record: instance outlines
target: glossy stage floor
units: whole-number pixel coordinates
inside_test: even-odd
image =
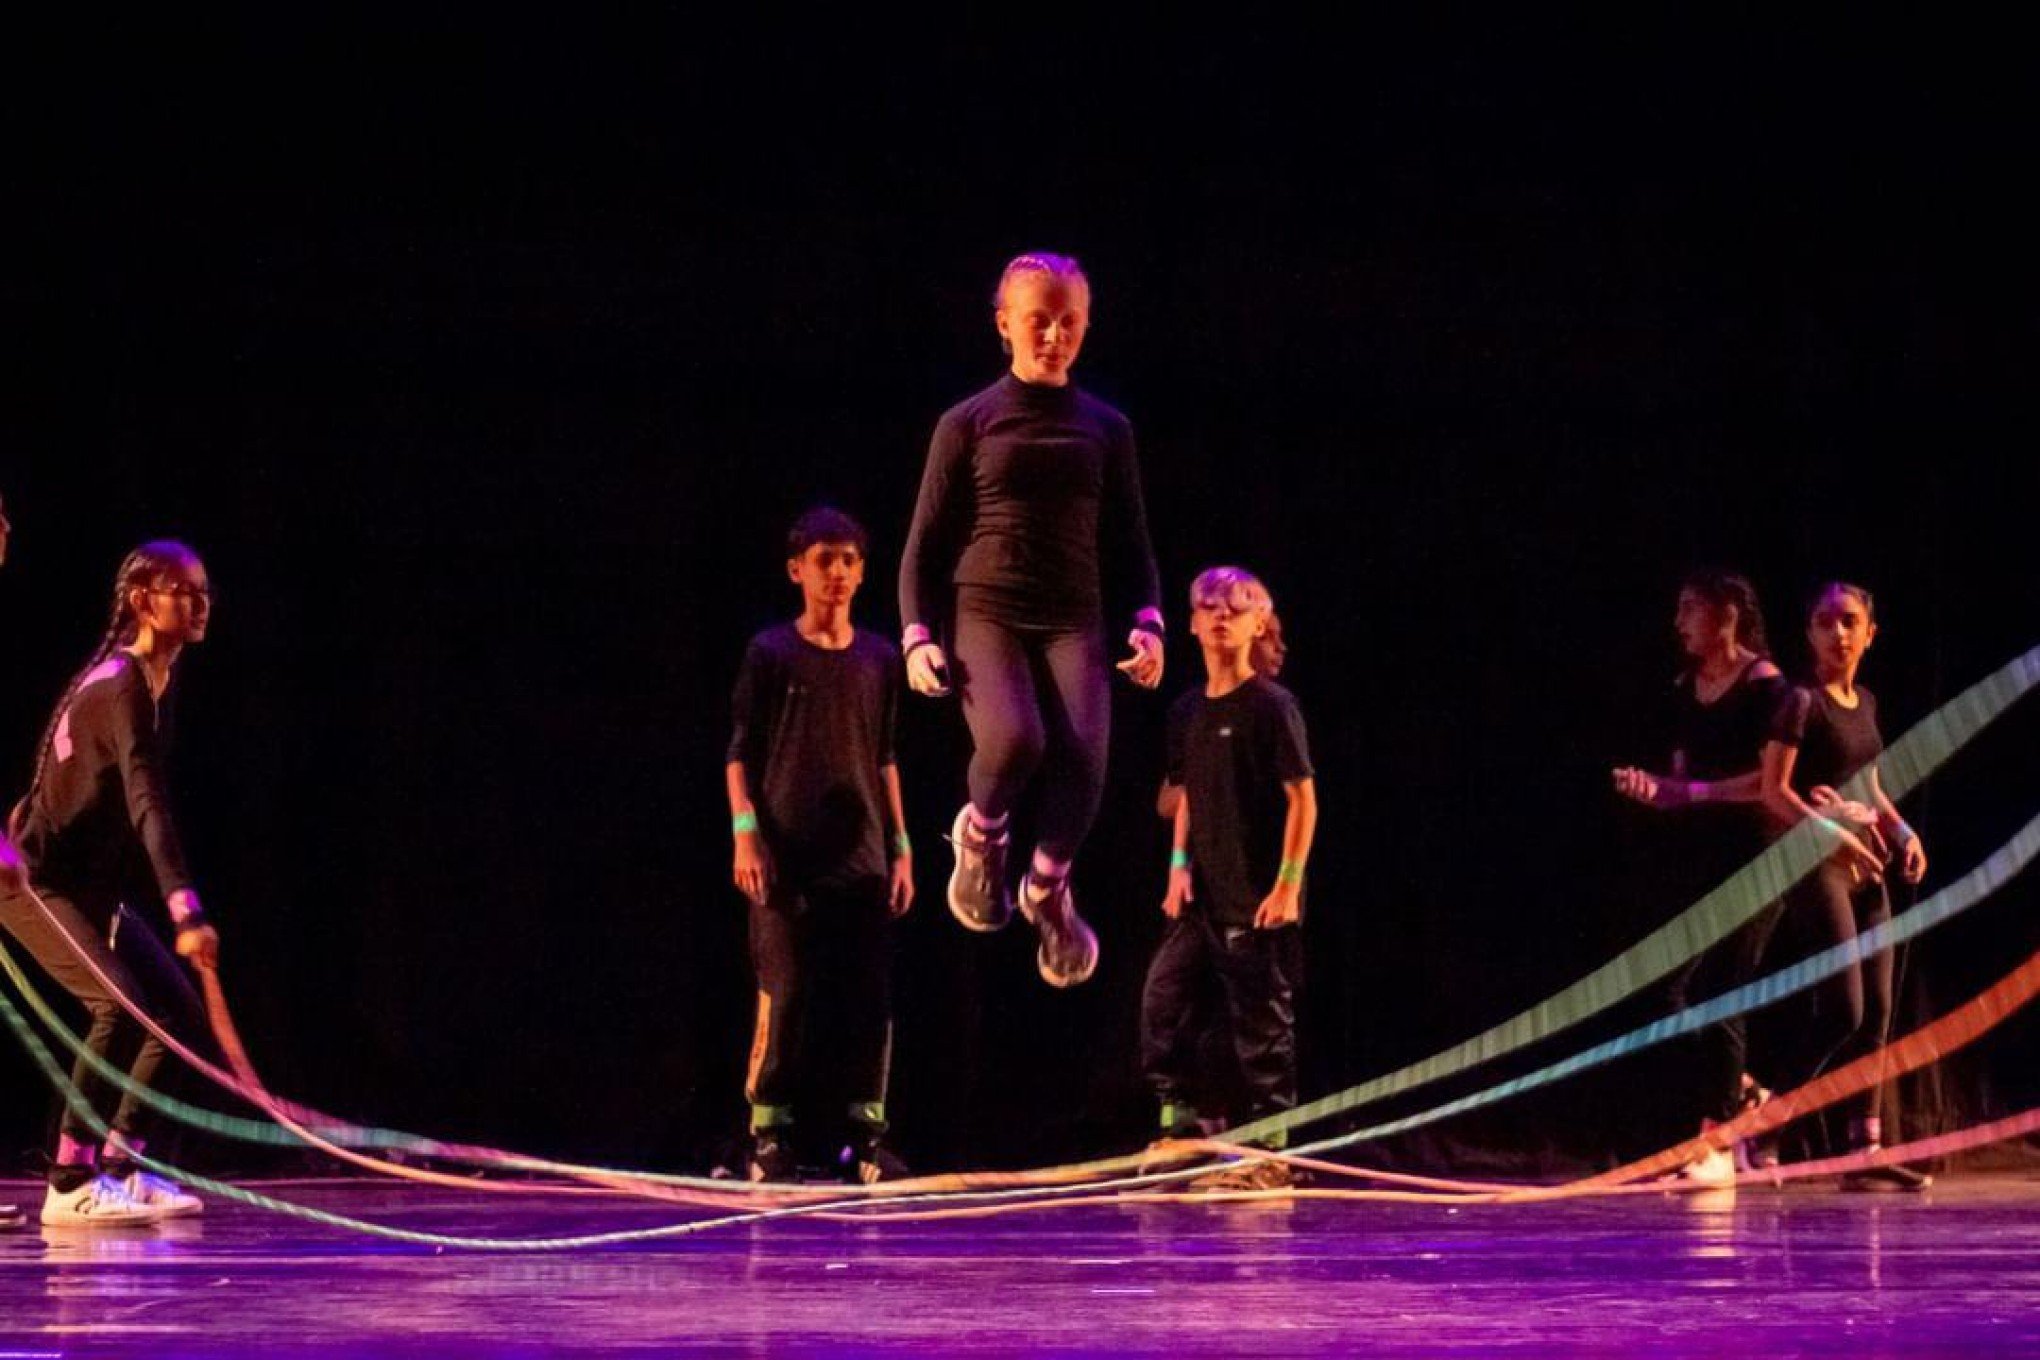
[[[1533,1206],[1457,1207],[1307,1202],[1070,1208],[940,1224],[774,1223],[629,1248],[535,1256],[442,1253],[355,1236],[221,1203],[200,1220],[135,1233],[0,1232],[0,1356],[515,1356],[549,1354],[897,1355],[1506,1355],[1602,1353],[1713,1356],[2040,1354],[2040,1174],[1945,1178],[1923,1196],[1845,1195],[1828,1186],[1742,1191],[1731,1209],[1657,1195]],[[279,1197],[409,1227],[502,1238],[595,1231],[667,1221],[658,1209],[328,1180],[276,1186]],[[36,1186],[0,1182],[0,1202],[28,1203]]]

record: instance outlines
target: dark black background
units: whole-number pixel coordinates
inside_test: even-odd
[[[1876,588],[1884,631],[1864,673],[1895,731],[2040,638],[2032,541],[2030,85],[2003,34],[1464,24],[1311,32],[997,13],[920,31],[770,15],[712,33],[680,13],[624,31],[438,20],[249,30],[77,28],[23,45],[13,103],[12,408],[0,480],[18,535],[0,586],[0,784],[21,787],[48,704],[96,636],[114,564],[140,538],[174,534],[200,547],[222,592],[213,637],[179,672],[180,804],[246,1034],[279,1089],[358,1118],[560,1153],[698,1166],[739,1123],[749,986],[720,785],[726,690],[747,635],[796,607],[777,558],[785,521],[818,498],[864,516],[877,538],[860,619],[894,632],[893,568],[934,416],[1000,371],[987,298],[1002,260],[1027,247],[1079,254],[1096,284],[1081,380],[1135,419],[1174,633],[1164,697],[1120,693],[1108,805],[1077,880],[1106,945],[1099,980],[1070,996],[1040,986],[1025,939],[966,937],[938,898],[966,747],[955,708],[915,702],[903,737],[924,900],[902,932],[895,1110],[902,1148],[922,1165],[1039,1161],[1139,1142],[1150,1118],[1133,1063],[1133,1015],[1163,879],[1163,830],[1150,811],[1164,701],[1198,674],[1179,596],[1200,565],[1244,561],[1275,590],[1321,771],[1306,1037],[1313,1094],[1447,1044],[1564,984],[1685,904],[1653,891],[1648,818],[1614,805],[1606,768],[1639,757],[1644,706],[1672,673],[1671,596],[1685,567],[1728,562],[1756,577],[1788,667],[1802,664],[1798,597],[1837,574]],[[2032,815],[2037,715],[2006,721],[1908,805],[1947,881]],[[1459,1150],[1596,1155],[1640,1138],[1662,1090],[1639,1065],[1447,1130]],[[1913,952],[1911,1004],[1935,1009],[2000,974],[2035,944],[2031,878]],[[2031,1102],[2033,1023],[1997,1034],[1921,1099],[1942,1120]],[[0,1052],[0,1137],[20,1165],[41,1135],[42,1091],[12,1047]]]

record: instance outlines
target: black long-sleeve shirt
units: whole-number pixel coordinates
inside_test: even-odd
[[[1119,411],[1073,386],[1029,385],[1010,373],[945,413],[936,426],[900,568],[900,602],[903,624],[936,627],[950,618],[957,584],[997,591],[1007,613],[1025,622],[1063,625],[1095,622],[1104,611],[1159,609],[1158,577],[1146,520],[1131,423]]]
[[[20,844],[32,881],[73,897],[91,909],[110,906],[149,881],[161,897],[194,886],[170,810],[156,704],[138,660],[122,652],[93,669],[58,719],[47,768],[28,811]]]

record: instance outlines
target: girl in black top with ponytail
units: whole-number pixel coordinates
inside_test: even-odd
[[[1788,687],[1779,668],[1771,661],[1758,596],[1748,579],[1730,572],[1703,569],[1687,575],[1679,590],[1674,625],[1686,662],[1670,692],[1665,773],[1624,766],[1612,772],[1616,791],[1654,809],[1675,813],[1674,883],[1681,901],[1719,885],[1764,850],[1773,828],[1759,801],[1762,748]],[[1733,1017],[1695,1036],[1695,1101],[1702,1130],[1735,1117],[1746,1098],[1762,1091],[1746,1079],[1747,1029],[1745,1017]],[[1737,988],[1754,977],[1781,911],[1774,903],[1698,958],[1671,981],[1669,1003],[1676,1010]],[[1736,1171],[1732,1153],[1723,1147],[1684,1167],[1682,1175],[1711,1185],[1731,1181]]]
[[[907,683],[923,696],[950,693],[946,648],[952,651],[974,750],[969,772],[970,801],[957,813],[950,833],[957,860],[947,889],[951,913],[970,930],[989,931],[1005,926],[1015,905],[1005,878],[1009,815],[1031,783],[1038,788],[1039,834],[1019,895],[1019,909],[1040,930],[1039,972],[1053,986],[1082,983],[1097,967],[1097,938],[1077,911],[1068,884],[1069,868],[1095,817],[1103,787],[1110,722],[1110,635],[1125,625],[1128,654],[1116,667],[1145,689],[1158,685],[1163,669],[1162,620],[1131,426],[1117,410],[1076,387],[1069,377],[1089,326],[1091,286],[1074,258],[1035,252],[1008,263],[995,296],[995,323],[1012,361],[1007,375],[943,415],[935,431],[901,565],[900,592]]]
[[[0,922],[57,982],[85,1005],[92,1020],[86,1043],[100,1057],[126,1064],[136,1083],[151,1083],[166,1049],[125,1013],[119,997],[131,998],[174,1030],[201,1042],[206,1030],[200,1001],[176,958],[211,967],[219,946],[188,869],[169,806],[158,723],[158,706],[184,647],[204,640],[211,615],[211,589],[203,563],[189,547],[168,541],[145,544],[127,556],[117,573],[109,622],[98,646],[58,703],[42,739],[31,789],[10,820],[32,891],[0,893]],[[41,1218],[46,1225],[83,1228],[132,1226],[201,1211],[198,1199],[135,1166],[132,1157],[144,1144],[146,1110],[129,1094],[114,1108],[109,1139],[100,1145],[88,1123],[66,1105]],[[174,932],[174,953],[132,908],[152,896],[165,903]],[[103,1109],[106,1087],[81,1059],[72,1079]]]

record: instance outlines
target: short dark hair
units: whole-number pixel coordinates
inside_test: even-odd
[[[853,543],[861,554],[868,549],[868,535],[863,525],[850,515],[832,506],[823,505],[809,508],[796,519],[787,534],[787,555],[789,559],[803,556],[811,546],[826,543]]]

